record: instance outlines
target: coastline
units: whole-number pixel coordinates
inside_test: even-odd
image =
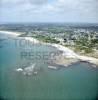
[[[0,31],[0,33],[7,34],[13,36],[19,36],[20,35],[19,32],[15,32],[11,31],[13,32],[9,31]]]
[[[35,44],[38,43],[45,45],[48,45],[54,47],[63,52],[60,56],[58,56],[56,61],[54,62],[57,63],[68,66],[76,62],[81,61],[82,61],[94,64],[94,66],[95,64],[97,68],[98,63],[98,59],[97,58],[85,56],[79,55],[72,50],[68,48],[58,44],[45,43],[41,42],[38,40],[32,37],[19,37],[19,38],[27,40]],[[4,31],[0,31],[2,33],[17,37],[17,36],[21,35],[17,32]],[[58,60],[59,57],[60,57],[62,58]]]
[[[41,42],[36,39],[31,37],[19,37],[21,38],[31,42],[35,44],[39,43]]]
[[[21,38],[19,39],[24,39],[33,43],[35,44],[40,42],[37,40],[37,39],[29,37],[17,37],[20,36],[21,33],[22,35],[22,32],[18,32],[8,31],[0,31],[0,33],[6,34],[11,36],[12,37],[16,37]]]
[[[56,48],[61,51],[63,51],[63,53],[62,56],[64,56],[65,61],[67,58],[68,62],[67,62],[67,66],[70,65],[70,62],[72,64],[78,62],[79,61],[87,62],[96,65],[96,66],[93,67],[97,67],[98,66],[98,59],[93,57],[84,56],[76,54],[75,52],[68,48],[67,47],[63,47],[64,46],[58,45]],[[51,45],[54,46],[54,45]],[[66,62],[65,65],[66,65]],[[58,62],[58,60],[57,61]],[[69,60],[68,59],[69,59]],[[61,62],[62,62],[62,61]]]
[[[65,62],[66,62],[64,65],[66,65],[66,63],[67,63],[67,66],[73,63],[75,63],[79,61],[88,62],[88,63],[91,63],[95,65],[98,65],[98,59],[93,57],[84,56],[77,54],[74,51],[68,48],[58,44],[49,44],[47,43],[46,45],[50,45],[57,48],[59,50],[63,52],[62,55],[61,55],[63,59],[61,60],[61,56],[60,59],[59,59],[60,61],[58,61],[58,58],[57,61],[56,61],[57,63],[59,62],[60,65],[62,63],[62,60],[64,60],[65,59]],[[66,62],[67,59],[67,62]],[[64,63],[64,62],[63,63]],[[95,67],[95,66],[94,66]]]

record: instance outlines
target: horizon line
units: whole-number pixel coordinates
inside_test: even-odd
[[[98,24],[98,22],[2,22],[1,24],[0,22],[0,26],[2,24],[37,24],[42,23],[45,24],[43,23],[49,24],[47,23],[52,24],[56,24],[54,23],[63,24]]]

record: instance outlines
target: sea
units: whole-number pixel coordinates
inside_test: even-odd
[[[84,62],[78,62],[68,67],[67,68],[63,67],[58,70],[49,69],[48,66],[54,59],[55,61],[55,56],[60,52],[55,48],[50,46],[46,46],[41,44],[35,44],[28,41],[24,39],[13,37],[6,34],[0,33],[0,100],[98,100],[98,69],[93,67],[92,66],[91,64]],[[33,75],[27,76],[19,72],[16,72],[16,68],[24,68],[31,65],[35,64],[36,69],[40,70],[39,71],[37,75]]]

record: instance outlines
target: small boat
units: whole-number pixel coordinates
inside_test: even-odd
[[[17,72],[21,72],[22,74],[27,76],[36,75],[38,74],[38,70],[35,69],[35,65],[37,64],[33,64],[29,66],[24,68],[17,68],[16,70]]]
[[[34,73],[33,71],[34,75],[35,75],[39,74],[38,73],[36,70]]]
[[[34,70],[35,64],[32,65],[28,67],[24,68],[24,71],[30,72]]]
[[[55,66],[48,66],[49,69],[55,69],[56,71],[57,67]]]
[[[92,67],[96,68],[97,66],[93,64],[92,63]]]
[[[22,72],[24,70],[21,68],[17,68],[16,71],[18,72]]]

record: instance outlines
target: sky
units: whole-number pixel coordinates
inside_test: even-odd
[[[78,23],[76,22],[87,23],[98,23],[98,0],[0,0],[0,23],[17,22],[71,22]]]

